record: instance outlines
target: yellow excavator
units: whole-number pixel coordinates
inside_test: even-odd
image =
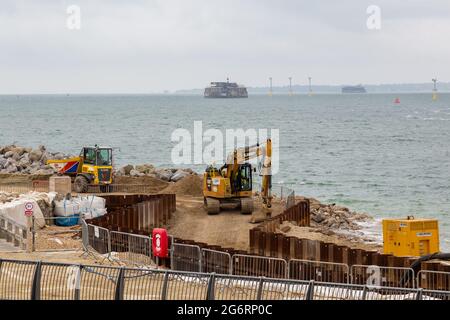
[[[254,170],[248,160],[261,157],[261,167],[260,174],[262,177],[262,181],[260,194],[262,198],[264,208],[270,211],[272,197],[271,193],[272,181],[271,171],[272,143],[269,138],[264,144],[241,148],[236,149],[228,155],[226,163],[219,169],[213,166],[208,166],[203,177],[203,190],[204,202],[207,213],[210,215],[218,214],[222,208],[236,209],[240,208],[241,214],[252,214],[254,208],[252,194],[252,175]]]

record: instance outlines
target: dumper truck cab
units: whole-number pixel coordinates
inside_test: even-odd
[[[72,176],[73,180],[73,188],[75,192],[84,193],[88,191],[88,185],[99,185],[102,192],[104,192],[112,182],[112,148],[108,147],[101,147],[97,146],[91,147],[83,147],[78,157],[58,160],[48,160],[46,163],[56,169],[59,174]]]

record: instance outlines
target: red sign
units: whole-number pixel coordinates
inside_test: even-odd
[[[31,217],[33,215],[33,211],[26,210],[25,212],[25,216],[27,217]]]
[[[157,257],[164,258],[168,257],[168,240],[167,229],[156,228],[154,230],[153,228],[152,239],[152,247],[153,255]]]

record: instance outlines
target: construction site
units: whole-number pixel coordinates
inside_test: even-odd
[[[43,146],[35,150],[14,146],[0,147],[0,299],[293,299],[443,299],[450,300],[450,265],[447,254],[439,252],[433,221],[400,220],[401,225],[410,224],[424,236],[431,237],[425,248],[420,241],[415,255],[402,247],[387,253],[386,238],[369,236],[363,232],[364,224],[374,220],[370,215],[333,204],[324,204],[315,199],[298,195],[288,186],[272,184],[267,162],[263,162],[260,181],[252,177],[252,168],[246,163],[237,165],[236,161],[221,168],[208,167],[204,173],[197,173],[189,169],[156,168],[149,164],[113,168],[109,148],[83,147],[80,157],[48,153]],[[266,146],[234,151],[235,158],[270,155],[270,140]],[[153,236],[161,230],[167,233],[167,255],[156,255]],[[89,164],[90,151],[97,157]],[[392,221],[386,230],[396,231]],[[73,287],[66,287],[67,280],[74,281]],[[395,247],[400,246],[400,240],[395,240]],[[230,172],[239,172],[236,178]]]

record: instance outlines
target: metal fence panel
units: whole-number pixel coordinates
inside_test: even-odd
[[[120,270],[120,268],[107,267],[91,266],[82,266],[81,270],[80,283],[80,294],[79,296],[80,300],[115,300],[115,295],[117,282]]]
[[[108,267],[76,265],[60,263],[45,263],[30,261],[4,260],[0,258],[0,299],[37,300],[41,299],[74,300],[108,300],[112,299],[121,300],[163,300],[167,299],[186,300],[202,300],[206,299],[233,300],[292,300],[297,299],[316,300],[450,300],[450,291],[443,291],[406,288],[359,285],[283,279],[270,279],[262,277],[249,277],[163,270]]]
[[[0,239],[5,239],[6,241],[19,248],[25,250],[27,246],[27,227],[19,224],[15,221],[4,216],[0,216]]]
[[[261,279],[262,286],[260,291],[260,295],[259,299],[264,300],[302,300],[306,299],[307,294],[309,285],[307,282],[283,280],[271,279]]]
[[[326,262],[295,259],[291,259],[289,262],[289,279],[302,280],[313,280],[321,282],[344,283],[348,283],[350,276],[349,272],[349,268],[347,264]]]
[[[141,265],[152,265],[151,238],[148,236],[144,236],[114,231],[111,231],[110,234],[111,258],[117,260],[128,262],[132,264]]]
[[[378,286],[402,288],[415,288],[415,281],[414,270],[410,268],[394,267],[384,267],[373,265],[353,265],[351,268],[351,283],[355,284],[373,286]]]
[[[348,284],[331,283],[317,282],[312,281],[310,289],[310,294],[308,299],[315,300],[364,300],[365,294],[364,286],[359,286]]]
[[[207,297],[207,292],[210,276],[206,274],[196,273],[189,273],[171,272],[166,274],[167,287],[165,297],[162,299],[169,300],[205,300]]]
[[[40,297],[41,300],[79,300],[81,273],[82,267],[79,265],[72,265],[53,263],[42,263],[41,268]]]
[[[446,291],[426,290],[422,290],[422,292],[421,296],[422,300],[444,300],[449,301],[450,299],[450,291]]]
[[[110,237],[109,230],[104,228],[89,224],[87,226],[88,234],[88,238],[89,248],[91,248],[100,254],[108,254],[111,252],[110,247]]]
[[[286,186],[286,185],[278,183],[272,183],[272,187],[271,191],[272,195],[280,199],[280,200],[284,200],[287,202],[289,202],[291,196],[291,198],[296,195],[293,189]],[[252,187],[253,191],[258,192],[261,190],[262,186],[261,182],[253,180],[252,185]]]
[[[257,300],[258,294],[258,289],[260,286],[260,279],[253,277],[241,277],[221,275],[215,276],[214,289],[214,300]]]
[[[37,263],[29,261],[16,261],[0,260],[0,300],[27,300],[32,299],[33,287],[33,281],[36,269]]]
[[[370,286],[366,286],[365,300],[417,300],[418,294],[418,290],[416,289],[407,288],[385,287]]]
[[[208,273],[225,274],[232,274],[232,259],[230,254],[226,252],[213,250],[209,249],[201,249],[202,257],[202,272]]]
[[[89,243],[89,239],[88,226],[84,219],[81,219],[80,225],[81,223],[82,241],[82,245],[84,250],[88,250]]]
[[[155,270],[139,269],[124,269],[124,279],[123,300],[161,300],[164,286],[165,275],[164,271]]]
[[[448,290],[450,287],[450,272],[433,271],[427,270],[420,270],[417,275],[417,287],[429,290]]]
[[[171,258],[171,269],[181,271],[201,272],[202,256],[200,246],[194,245],[175,243],[173,243],[172,247]]]
[[[287,262],[283,259],[277,258],[236,254],[232,256],[233,262],[233,275],[255,276],[257,277],[262,276],[270,278],[287,278],[288,273]]]

